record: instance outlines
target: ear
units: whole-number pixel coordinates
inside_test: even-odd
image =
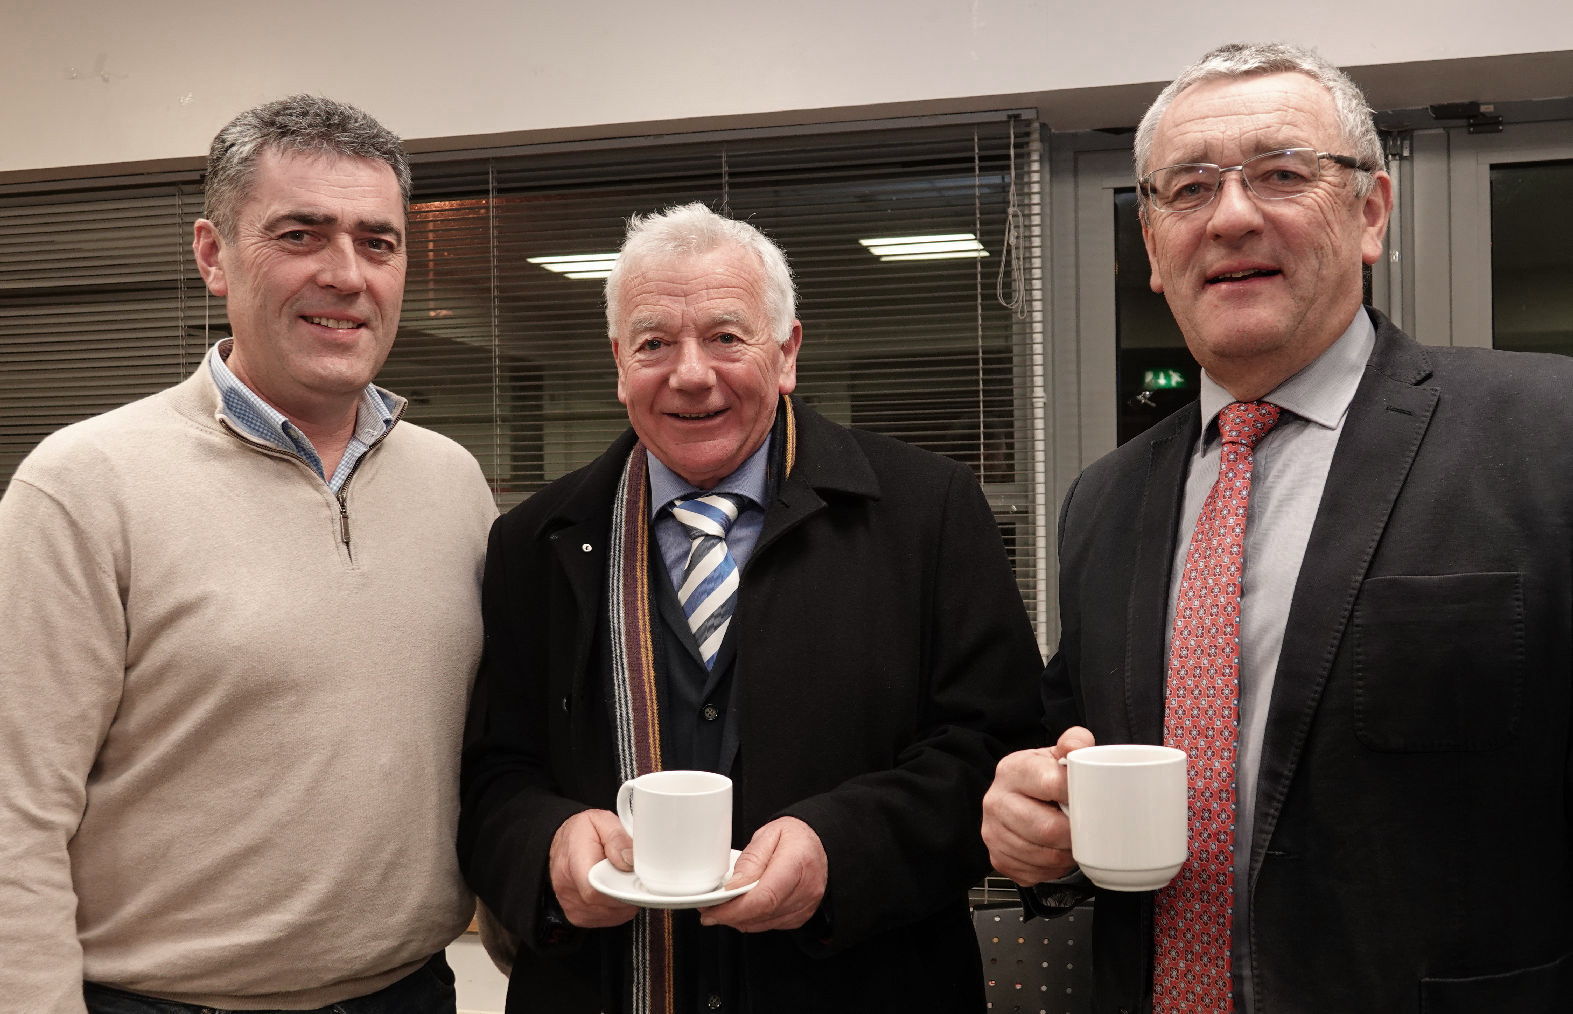
[[[782,394],[790,394],[795,390],[796,380],[796,359],[801,344],[802,332],[800,321],[793,319],[791,327],[791,332],[787,340],[781,347],[783,360],[778,379],[778,391]]]
[[[1155,249],[1156,242],[1144,213],[1141,217],[1141,227],[1143,240],[1150,266],[1150,276],[1149,283],[1151,290],[1155,293],[1162,294],[1164,290]]]
[[[224,243],[213,223],[205,218],[197,220],[194,227],[193,250],[194,258],[207,287],[212,294],[219,297],[227,296],[228,288],[226,275],[221,256],[224,250]]]
[[[1374,266],[1381,258],[1387,227],[1393,205],[1392,182],[1388,173],[1383,171],[1374,172],[1374,185],[1362,202],[1361,208],[1362,220],[1362,259],[1365,264]]]

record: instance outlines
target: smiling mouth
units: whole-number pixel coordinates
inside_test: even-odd
[[[305,316],[301,318],[310,323],[325,327],[342,330],[361,328],[364,324],[356,321],[317,316]]]
[[[697,413],[681,413],[677,412],[667,413],[670,417],[684,421],[701,421],[715,417],[721,414],[725,410],[716,410],[716,411]]]
[[[1219,283],[1240,281],[1257,278],[1270,277],[1281,275],[1281,271],[1274,269],[1252,269],[1225,273],[1206,278],[1206,284],[1210,285]]]

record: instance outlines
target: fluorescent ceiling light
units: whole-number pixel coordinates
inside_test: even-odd
[[[617,252],[565,255],[541,256],[527,258],[528,263],[534,264],[573,279],[603,279],[608,277],[618,257]]]
[[[860,243],[882,261],[905,261],[951,259],[971,259],[989,256],[987,252],[972,233],[956,234],[923,235],[860,239]]]

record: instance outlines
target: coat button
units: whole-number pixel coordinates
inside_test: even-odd
[[[715,721],[720,715],[719,709],[713,704],[705,704],[702,710],[702,716],[707,721]]]
[[[581,551],[585,553],[591,553],[593,548],[592,545],[588,543],[581,544]]]
[[[561,707],[564,712],[570,712],[570,700],[568,696],[564,696],[561,700]]]
[[[713,993],[708,996],[707,1003],[708,1010],[716,1010],[720,1009],[722,1005],[722,1001],[719,995]]]

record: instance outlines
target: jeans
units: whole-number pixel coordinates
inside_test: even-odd
[[[455,976],[440,951],[422,967],[404,978],[373,994],[346,1000],[307,1012],[261,1011],[232,1012],[226,1009],[203,1007],[143,996],[91,983],[84,983],[84,996],[89,1014],[456,1014]]]

